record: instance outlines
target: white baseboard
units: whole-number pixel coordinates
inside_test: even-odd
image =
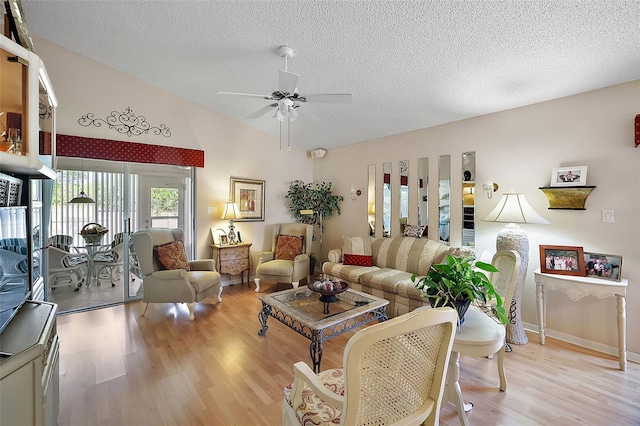
[[[618,356],[618,347],[609,346],[601,343],[578,337],[547,328],[545,328],[545,335],[548,337],[589,349],[611,355],[617,358]],[[539,332],[537,324],[523,323],[524,328],[528,331],[538,334]],[[632,352],[627,352],[627,360],[640,363],[640,354]]]

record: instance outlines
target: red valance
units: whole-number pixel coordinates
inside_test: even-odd
[[[196,167],[204,167],[204,151],[199,150],[130,142],[57,134],[56,139],[56,155],[60,156],[141,163],[161,164]]]

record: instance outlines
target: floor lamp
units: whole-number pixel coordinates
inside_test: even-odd
[[[496,251],[513,250],[518,252],[521,258],[521,265],[516,284],[516,288],[509,311],[509,322],[506,327],[506,339],[508,343],[517,344],[525,344],[529,342],[524,330],[521,318],[521,304],[523,289],[527,271],[529,255],[529,243],[527,235],[517,224],[546,224],[550,223],[536,212],[528,202],[524,194],[512,192],[504,193],[495,208],[485,217],[482,221],[508,223],[497,236],[496,245]]]

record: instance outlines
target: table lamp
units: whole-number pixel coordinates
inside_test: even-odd
[[[225,206],[221,220],[229,220],[229,231],[227,235],[228,239],[228,243],[232,245],[238,244],[238,241],[236,239],[235,227],[233,221],[235,219],[243,217],[240,215],[239,208],[236,203],[230,201],[225,204]]]
[[[496,206],[482,221],[508,223],[497,236],[496,245],[496,251],[513,250],[518,252],[521,258],[521,265],[516,283],[516,287],[509,313],[509,322],[506,328],[506,339],[508,343],[519,344],[525,344],[529,342],[524,330],[521,318],[521,299],[527,270],[529,255],[529,243],[527,235],[517,224],[546,224],[550,223],[536,212],[523,194],[512,191],[511,193],[504,193]]]

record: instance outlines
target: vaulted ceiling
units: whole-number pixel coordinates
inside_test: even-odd
[[[288,62],[288,70],[300,75],[297,88],[301,94],[332,93],[352,93],[353,104],[306,104],[321,120],[314,122],[300,118],[291,124],[291,142],[307,149],[332,148],[575,94],[640,78],[640,2],[636,1],[320,1],[43,1],[21,0],[30,33],[278,137],[280,123],[269,113],[253,120],[246,117],[269,103],[264,99],[217,95],[218,91],[269,94],[278,87],[278,69],[284,69],[284,59],[277,54],[280,45],[289,45],[297,52]]]

